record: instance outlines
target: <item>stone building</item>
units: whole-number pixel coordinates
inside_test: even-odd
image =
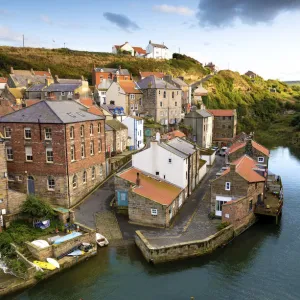
[[[213,133],[213,142],[219,146],[228,145],[236,135],[237,119],[237,114],[235,109],[233,110],[225,110],[219,109],[213,110],[211,109],[207,111],[214,116]]]
[[[184,122],[185,126],[189,126],[193,129],[189,137],[192,140],[196,143],[201,147],[205,148],[209,148],[212,146],[213,126],[213,117],[208,111],[203,109],[199,110],[198,111],[196,107],[193,107],[191,112],[185,115]]]
[[[184,192],[182,188],[160,179],[157,177],[132,167],[115,175],[115,193],[118,209],[124,209],[128,210],[129,221],[144,225],[164,227],[169,227],[172,220],[179,211],[185,200]]]
[[[257,163],[268,166],[268,162],[270,154],[270,151],[266,148],[250,138],[248,138],[243,142],[237,142],[232,145],[227,151],[226,156],[228,162],[232,162],[238,159],[244,155],[246,154],[247,155],[256,161]]]
[[[115,119],[111,120],[107,120],[106,123],[113,131],[113,146],[111,147],[112,151],[115,151],[116,153],[120,153],[126,150],[127,146],[128,134],[128,129],[126,125]]]
[[[238,219],[242,219],[250,214],[254,214],[253,209],[256,203],[262,201],[265,193],[266,169],[257,165],[257,162],[245,154],[239,159],[233,162],[223,173],[220,177],[211,182],[211,212],[217,216],[222,218],[222,220],[233,223]],[[242,200],[240,205],[236,205],[237,209],[238,210],[229,212],[229,208],[225,213],[224,208],[243,198],[247,198],[247,201]],[[242,209],[238,208],[242,204]]]
[[[181,90],[177,87],[167,82],[152,75],[152,76],[147,77],[137,83],[137,84],[143,93],[143,108],[145,114],[152,117],[154,121],[159,123],[163,125],[177,124],[181,121],[182,117],[182,99]]]
[[[97,86],[105,79],[110,79],[115,80],[113,79],[124,80],[131,80],[131,76],[128,70],[126,69],[122,69],[120,65],[119,68],[103,68],[101,67],[93,68],[92,75],[92,85]]]
[[[86,107],[74,101],[41,101],[29,107],[0,118],[0,128],[5,140],[8,165],[9,187],[23,193],[36,194],[47,200],[51,203],[69,208],[76,204],[92,189],[105,179],[105,118],[89,113]]]

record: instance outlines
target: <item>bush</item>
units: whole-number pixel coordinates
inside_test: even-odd
[[[45,277],[45,273],[42,271],[38,271],[34,274],[36,275],[34,276],[36,280],[40,281],[44,279]]]
[[[229,222],[224,222],[220,223],[217,227],[218,232],[219,231],[229,226],[230,225],[232,224]]]
[[[294,117],[291,121],[290,125],[294,127],[299,126],[300,124],[300,115],[298,115]]]

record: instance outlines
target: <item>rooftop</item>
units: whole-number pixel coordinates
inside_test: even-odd
[[[159,146],[168,151],[184,159],[185,159],[189,156],[188,155],[184,153],[179,150],[176,149],[170,145],[166,143],[160,142],[162,143],[158,143],[158,147]]]
[[[189,85],[187,83],[182,80],[183,79],[176,77],[178,78],[172,78],[172,81],[179,85],[179,86],[183,87],[187,87]]]
[[[7,78],[3,77],[0,77],[0,83],[7,83]]]
[[[105,118],[101,116],[97,116],[93,114],[88,112],[86,108],[82,105],[74,101],[67,101],[41,101],[23,109],[12,113],[7,115],[0,118],[0,123],[37,123],[60,124],[64,124],[88,121],[101,120]]]
[[[73,91],[78,88],[81,84],[82,83],[53,83],[43,89],[44,92],[66,92]]]
[[[158,78],[162,78],[161,79],[164,77],[164,73],[160,72],[140,72],[140,76],[143,77],[147,77],[152,75]]]
[[[99,72],[115,74],[118,72],[119,72],[119,75],[126,75],[130,76],[130,74],[128,70],[126,69],[110,68],[94,68],[95,73],[96,72]]]
[[[151,75],[143,79],[137,83],[140,88],[143,89],[148,89],[152,88],[157,89],[163,89],[176,90],[180,90],[177,87],[167,82],[162,79],[158,78],[153,75]]]
[[[173,139],[177,137],[182,138],[187,136],[182,132],[179,130],[175,130],[170,132],[169,132],[164,135],[164,138],[165,136],[168,140]]]
[[[180,151],[187,155],[193,154],[196,150],[195,146],[191,143],[187,141],[177,137],[168,142],[168,145],[172,147],[173,147],[179,151]]]
[[[208,91],[201,85],[199,86],[195,89],[193,94],[195,95],[193,96],[206,96],[208,93]]]
[[[106,120],[106,124],[108,125],[115,130],[127,129],[127,126],[125,125],[121,122],[115,119],[113,120]]]
[[[167,49],[169,48],[164,45],[165,44],[160,44],[154,43],[151,41],[149,41],[149,45],[150,43],[153,47]]]
[[[113,82],[113,80],[111,79],[102,79],[101,83],[99,84],[97,88],[99,89],[97,90],[108,90],[108,89]]]
[[[158,179],[153,176],[143,173],[138,169],[134,168],[130,168],[121,173],[118,174],[118,176],[134,184],[135,185],[132,191],[137,194],[163,205],[170,205],[176,197],[180,194],[181,190],[180,188],[165,181]],[[136,186],[137,173],[139,173],[140,185]]]
[[[259,151],[267,156],[271,155],[270,154],[270,151],[266,148],[255,141],[253,140],[251,140],[252,147]],[[235,152],[240,149],[245,147],[247,142],[246,141],[244,142],[237,142],[232,145],[229,149],[228,153],[231,154]]]
[[[235,116],[235,110],[231,110],[219,109],[208,109],[208,112],[217,117],[230,116]]]
[[[192,109],[192,111],[191,111],[187,114],[186,114],[185,118],[205,118],[212,117],[212,114],[210,113],[206,110],[205,109],[197,110]]]
[[[123,90],[124,90],[126,94],[142,94],[142,93],[138,88],[138,87],[134,81],[130,80],[121,80],[120,79],[119,84]]]
[[[144,48],[138,47],[132,47],[135,51],[136,52],[140,54],[144,54],[145,55],[146,54],[146,50],[142,49]]]

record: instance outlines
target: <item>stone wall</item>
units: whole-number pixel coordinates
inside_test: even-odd
[[[52,257],[53,257],[53,249],[52,245],[49,246],[45,248],[41,248],[36,246],[30,242],[25,242],[26,245],[28,250],[29,250],[32,256],[36,259],[40,261],[46,261],[47,258]]]
[[[236,116],[225,116],[223,117],[214,117],[213,132],[213,140],[220,138],[231,138],[235,137],[236,133]]]
[[[161,263],[194,257],[204,255],[211,252],[217,248],[227,243],[234,238],[234,229],[232,225],[231,225],[211,236],[205,239],[201,240],[197,240],[189,242],[178,243],[173,245],[160,247],[153,247],[149,242],[144,236],[141,231],[136,231],[135,240],[136,245],[138,246],[147,261],[156,264]]]
[[[8,190],[8,194],[9,198],[8,203],[8,213],[11,214],[15,214],[20,212],[22,204],[26,201],[27,195],[23,193],[18,192],[13,190]]]

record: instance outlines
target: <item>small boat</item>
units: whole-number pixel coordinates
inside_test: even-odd
[[[84,254],[85,252],[80,250],[76,250],[68,254],[68,256],[80,256]]]
[[[57,260],[56,260],[52,258],[47,258],[47,262],[51,264],[57,268],[60,268],[60,265]]]
[[[31,242],[32,244],[40,248],[44,248],[49,247],[49,243],[47,241],[43,240],[35,240]]]
[[[97,244],[101,247],[107,246],[109,243],[107,239],[102,235],[100,233],[96,233],[96,240]]]
[[[56,268],[55,266],[47,262],[37,261],[33,261],[33,264],[43,269],[50,270],[55,270]]]
[[[59,238],[54,241],[54,244],[60,244],[64,242],[74,238],[82,235],[82,233],[78,232],[72,232],[72,233],[65,236],[63,236]]]

